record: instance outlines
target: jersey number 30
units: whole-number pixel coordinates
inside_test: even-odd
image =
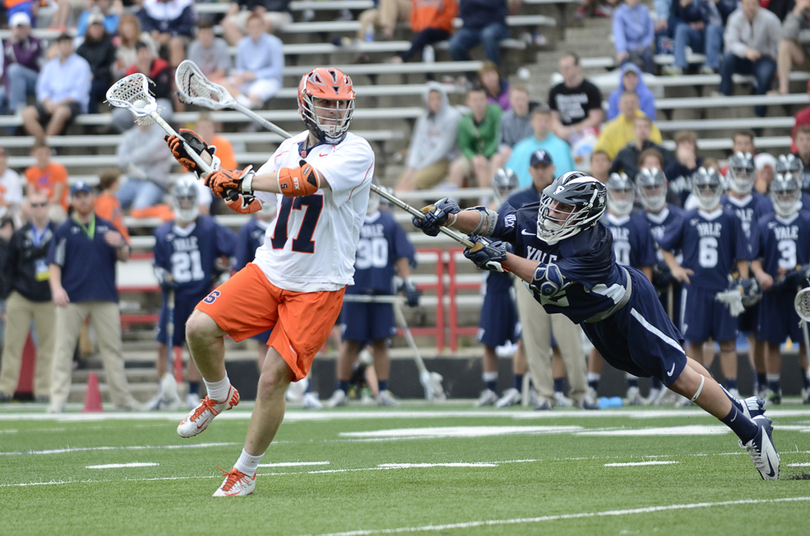
[[[292,251],[303,253],[314,253],[314,242],[312,238],[321,213],[323,208],[323,195],[311,195],[306,197],[298,197],[292,198],[284,197],[278,214],[274,231],[271,241],[273,249],[283,249],[288,239],[288,223],[292,210],[304,210],[304,216],[297,237],[293,238]]]

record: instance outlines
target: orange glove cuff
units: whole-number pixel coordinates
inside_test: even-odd
[[[286,197],[295,197],[312,195],[320,189],[320,180],[317,171],[308,163],[302,161],[302,165],[295,168],[282,168],[278,173],[278,181],[280,193]]]

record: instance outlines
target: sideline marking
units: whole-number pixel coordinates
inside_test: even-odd
[[[551,434],[576,432],[584,429],[579,426],[454,426],[450,427],[429,427],[393,429],[358,432],[340,432],[339,437],[377,439],[441,438],[460,437],[482,437],[519,434]]]
[[[629,509],[554,515],[525,518],[502,519],[474,521],[439,525],[428,525],[413,527],[403,527],[388,529],[355,530],[351,531],[319,534],[319,536],[371,536],[381,534],[391,534],[421,532],[437,532],[456,529],[465,529],[486,526],[512,525],[536,523],[551,521],[599,517],[611,517],[679,510],[684,510],[722,506],[749,505],[787,502],[810,501],[810,497],[787,497],[789,498],[765,499],[748,499],[729,501],[666,505]]]
[[[285,462],[271,463],[259,464],[258,467],[294,467],[303,466],[324,465],[328,465],[331,463],[328,461],[317,461],[315,462]]]
[[[647,461],[643,462],[638,462],[616,463],[608,463],[604,464],[604,467],[621,467],[642,466],[659,465],[663,465],[678,464],[678,461]]]
[[[810,467],[810,463],[804,462],[800,463],[797,463],[787,464],[787,467]]]
[[[687,425],[686,426],[658,427],[631,429],[601,430],[591,430],[576,432],[575,435],[586,436],[680,436],[711,435],[723,435],[731,432],[731,430],[725,426],[711,425]]]
[[[98,451],[133,450],[166,449],[172,450],[175,449],[190,449],[210,447],[232,446],[243,443],[229,442],[223,443],[205,443],[182,445],[140,446],[111,446],[89,447],[82,447],[39,450],[17,451],[0,451],[0,456],[17,455],[42,454],[58,454],[75,452]]]
[[[498,467],[497,463],[481,462],[475,463],[403,463],[399,464],[393,463],[385,464],[381,464],[377,467],[384,468],[390,468],[394,469],[407,468],[422,468],[445,467],[466,467],[470,468],[481,467]]]
[[[133,462],[131,463],[110,464],[96,465],[90,465],[85,467],[88,469],[106,469],[117,468],[140,467],[150,467],[159,466],[159,463],[149,462]]]

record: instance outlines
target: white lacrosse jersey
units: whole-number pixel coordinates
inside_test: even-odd
[[[277,215],[275,221],[267,228],[263,245],[258,248],[253,262],[258,265],[272,284],[285,290],[307,292],[338,290],[353,283],[355,255],[360,232],[364,222],[375,163],[374,153],[366,140],[351,133],[338,145],[323,144],[314,146],[306,153],[304,149],[308,135],[307,130],[283,142],[270,160],[259,169],[257,174],[273,173],[285,167],[298,167],[304,153],[304,159],[318,171],[332,189],[320,189],[314,194],[304,197],[288,197],[256,191],[256,197],[263,202],[277,202]]]

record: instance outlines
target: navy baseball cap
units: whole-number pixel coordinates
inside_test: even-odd
[[[541,165],[548,166],[553,164],[553,161],[549,153],[541,149],[536,151],[531,155],[530,160],[530,166]]]
[[[73,184],[70,189],[70,195],[74,196],[81,192],[93,193],[93,189],[90,185],[83,181],[80,181]]]

